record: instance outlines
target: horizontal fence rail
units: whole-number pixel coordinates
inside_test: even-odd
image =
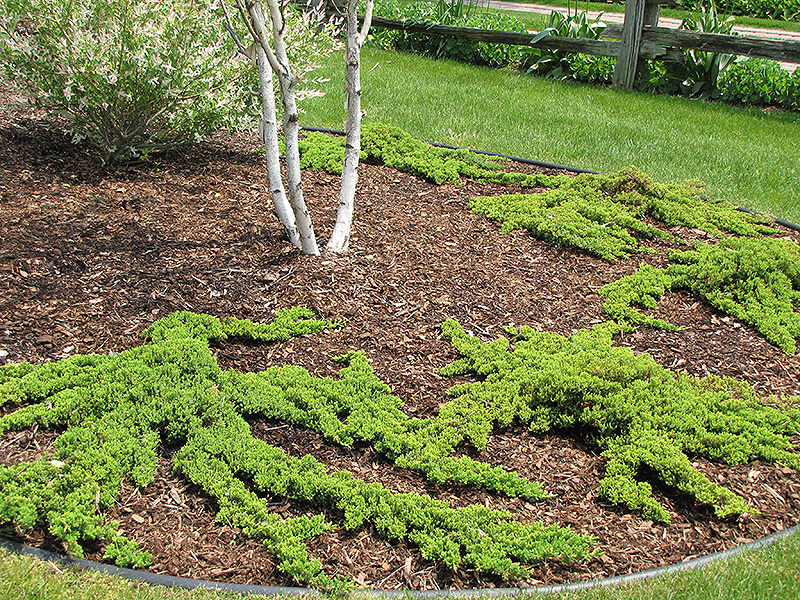
[[[451,26],[421,22],[404,21],[373,16],[372,26],[423,34],[452,36],[475,41],[562,50],[569,52],[588,54],[598,56],[617,56],[621,45],[618,41],[597,40],[585,38],[573,38],[558,36],[545,36],[537,42],[533,41],[536,33],[503,31]],[[673,48],[668,48],[652,43],[641,49],[643,58],[681,61],[683,53]],[[603,37],[620,40],[622,27],[617,25],[609,25]],[[609,35],[608,29],[613,30]]]
[[[800,41],[782,41],[759,38],[752,38],[736,35],[729,35],[697,32],[653,26],[644,26],[642,35],[643,39],[659,44],[674,46],[680,48],[756,57],[785,62],[800,63]]]

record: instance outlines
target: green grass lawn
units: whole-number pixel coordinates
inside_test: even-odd
[[[547,597],[557,600],[794,600],[800,596],[800,534],[796,534],[759,551],[749,551],[725,560],[713,563],[701,569],[681,572],[630,584],[563,593]],[[19,556],[0,549],[0,600],[49,600],[53,599],[90,600],[229,600],[240,596],[204,590],[187,591],[146,585],[93,572],[81,572],[31,558]],[[528,598],[542,598],[538,593]]]
[[[663,181],[698,179],[707,183],[707,194],[800,223],[800,113],[735,107],[716,102],[703,102],[677,97],[650,95],[534,78],[512,70],[495,70],[446,61],[434,61],[414,55],[365,48],[362,58],[363,107],[368,121],[397,125],[416,136],[426,140],[599,171],[612,171],[628,165],[638,166],[653,177]],[[320,72],[332,80],[322,86],[325,96],[304,101],[303,125],[342,129],[344,119],[340,55],[331,56]]]
[[[556,597],[560,600],[794,600],[800,596],[800,533],[758,552],[746,552],[724,561],[712,563],[701,569],[672,574],[637,583],[613,587],[600,587],[585,591],[561,594]]]
[[[199,600],[234,600],[242,596],[202,590],[188,591],[157,586],[150,586],[96,572],[76,570],[37,559],[13,554],[0,548],[0,600]]]

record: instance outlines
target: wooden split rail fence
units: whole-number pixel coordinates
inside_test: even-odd
[[[622,89],[632,89],[637,71],[643,59],[653,59],[672,61],[681,61],[685,59],[684,50],[696,50],[762,58],[791,63],[800,63],[800,42],[698,32],[658,27],[661,0],[626,0],[624,25],[609,24],[603,34],[604,40],[555,36],[546,36],[534,43],[534,34],[526,33],[488,30],[423,23],[412,23],[378,17],[373,18],[373,26],[425,34],[454,36],[477,41],[563,50],[569,52],[617,58],[613,82],[614,87]]]

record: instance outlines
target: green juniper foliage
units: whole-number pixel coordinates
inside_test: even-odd
[[[664,184],[655,182],[633,166],[610,174],[581,174],[575,177],[554,177],[546,185],[552,189],[541,193],[472,198],[471,210],[503,223],[502,232],[527,228],[535,237],[549,242],[577,248],[611,261],[626,258],[640,249],[636,237],[675,239],[671,234],[645,221],[648,217],[669,227],[682,226],[701,229],[718,236],[724,231],[740,235],[753,236],[773,229],[765,227],[766,218],[736,210],[734,205],[723,202],[710,202],[701,198],[698,184],[689,182],[681,184]]]
[[[574,559],[586,556],[591,540],[558,526],[545,527],[539,523],[527,525],[512,520],[510,513],[489,509],[480,505],[471,505],[459,510],[451,508],[448,504],[417,493],[393,493],[377,483],[367,483],[344,471],[328,475],[324,465],[309,455],[297,458],[252,437],[248,425],[240,415],[229,421],[204,429],[185,446],[176,457],[176,467],[196,484],[211,488],[221,507],[220,516],[260,537],[276,537],[279,559],[296,563],[302,568],[290,571],[298,578],[321,583],[320,564],[308,560],[300,537],[290,543],[284,532],[263,531],[267,516],[266,502],[245,488],[242,480],[252,481],[253,488],[276,495],[306,500],[317,506],[329,506],[343,512],[343,528],[352,529],[371,523],[379,533],[391,539],[407,538],[417,545],[424,557],[439,560],[454,570],[463,563],[473,565],[480,570],[505,576],[512,575],[523,576],[528,572],[519,561],[528,562],[553,558]],[[304,535],[314,535],[329,527],[319,517],[318,521],[305,523]]]
[[[402,401],[390,393],[390,388],[375,376],[364,353],[359,350],[333,359],[346,365],[339,373],[338,379],[313,377],[302,367],[288,365],[273,367],[257,373],[232,373],[230,383],[235,391],[232,395],[243,414],[251,414],[304,426],[322,433],[328,441],[351,448],[355,441],[366,442],[400,466],[420,470],[434,483],[455,482],[477,485],[512,496],[540,499],[547,497],[541,485],[504,470],[467,458],[449,457],[455,447],[465,438],[464,431],[445,414],[432,419],[411,419],[401,410]]]
[[[0,469],[0,522],[12,522],[25,529],[43,525],[55,536],[63,540],[70,554],[82,556],[82,543],[98,539],[106,543],[105,556],[120,565],[138,567],[150,563],[150,558],[136,543],[117,533],[118,525],[100,514],[115,505],[121,481],[127,476],[140,488],[153,482],[158,444],[181,444],[218,410],[220,369],[209,350],[208,339],[225,339],[229,334],[261,340],[283,340],[296,335],[338,325],[338,322],[313,320],[310,310],[298,308],[280,312],[272,324],[245,329],[246,321],[231,319],[224,323],[210,316],[176,313],[155,323],[148,331],[153,343],[124,352],[119,356],[81,355],[35,367],[29,364],[0,366],[0,405],[12,409],[0,419],[0,434],[33,426],[65,429],[55,442],[53,457]]]
[[[592,555],[594,540],[561,527],[519,523],[508,512],[472,505],[458,510],[424,495],[392,493],[376,483],[367,484],[346,472],[329,473],[313,456],[294,457],[253,437],[245,416],[276,419],[312,428],[336,444],[367,443],[401,466],[418,469],[435,482],[456,481],[530,498],[544,498],[542,487],[519,476],[451,453],[463,441],[484,448],[496,425],[505,426],[518,419],[536,431],[589,425],[609,462],[598,493],[654,519],[669,520],[669,514],[653,499],[649,484],[636,478],[646,465],[662,481],[713,505],[720,517],[750,510],[737,495],[707,480],[690,465],[687,452],[733,463],[754,457],[800,465],[786,435],[799,430],[800,413],[761,406],[751,388],[737,381],[672,375],[649,358],[610,344],[616,324],[610,323],[564,338],[523,328],[517,332],[514,352],[506,338],[485,344],[467,335],[454,320],[443,323],[443,334],[464,357],[442,370],[443,374],[474,372],[485,379],[455,387],[436,418],[410,419],[401,411],[401,401],[374,375],[363,352],[351,352],[336,359],[344,365],[337,378],[316,378],[298,366],[284,365],[253,374],[221,370],[210,351],[209,342],[234,337],[274,342],[340,325],[335,321],[317,321],[308,309],[296,308],[280,312],[269,325],[181,312],[157,321],[147,331],[150,343],[114,356],[79,356],[39,366],[15,365],[0,367],[0,403],[6,410],[0,421],[0,433],[38,425],[61,430],[52,456],[0,469],[0,520],[26,529],[44,527],[64,541],[71,553],[81,555],[83,544],[95,540],[104,546],[107,559],[135,568],[149,563],[150,556],[102,515],[116,502],[120,484],[126,478],[142,488],[153,481],[159,444],[178,447],[172,467],[216,500],[219,518],[258,538],[275,554],[280,569],[301,581],[332,590],[344,590],[347,583],[323,573],[321,564],[307,555],[306,540],[335,526],[320,515],[285,519],[268,508],[275,498],[292,498],[342,514],[341,528],[370,526],[389,539],[405,538],[417,545],[424,556],[456,569],[463,565],[503,576],[525,576],[527,563],[548,559],[573,560]]]
[[[654,267],[646,263],[642,263],[636,273],[623,277],[604,286],[599,291],[600,295],[606,297],[603,306],[604,310],[612,319],[627,325],[643,325],[668,330],[679,330],[677,326],[643,313],[635,308],[633,304],[652,310],[657,310],[657,300],[672,288],[673,280],[667,270]]]
[[[308,558],[306,540],[335,526],[320,515],[287,519],[268,511],[274,497],[289,497],[340,511],[345,529],[369,525],[390,539],[406,538],[418,545],[424,556],[456,568],[462,564],[505,576],[524,575],[526,563],[546,559],[573,560],[590,555],[595,541],[561,527],[517,523],[509,513],[472,505],[459,510],[420,494],[394,494],[378,484],[368,484],[345,472],[327,474],[325,466],[309,455],[297,459],[252,437],[244,414],[278,418],[317,429],[333,442],[350,446],[356,439],[370,443],[399,464],[420,469],[436,481],[461,481],[531,498],[545,497],[542,487],[517,475],[471,460],[448,456],[462,438],[456,423],[439,419],[411,420],[400,411],[400,402],[372,372],[363,353],[353,352],[338,359],[345,364],[337,380],[315,378],[299,367],[285,366],[249,374],[221,370],[210,351],[209,342],[233,337],[272,342],[341,325],[335,321],[317,321],[308,309],[295,308],[279,312],[273,322],[265,325],[233,318],[223,320],[181,311],[156,322],[146,331],[150,343],[115,356],[81,355],[39,366],[11,365],[0,367],[0,404],[7,410],[0,420],[0,434],[37,425],[63,431],[54,444],[54,455],[0,469],[0,523],[13,523],[23,529],[43,527],[65,542],[70,553],[81,556],[83,544],[96,540],[104,546],[106,558],[124,566],[142,567],[152,558],[102,515],[115,504],[123,478],[143,488],[153,481],[159,444],[178,447],[172,467],[217,500],[219,518],[258,538],[276,555],[279,568],[301,581],[332,590],[345,589],[346,583],[325,574],[319,562]]]
[[[365,162],[375,162],[426,178],[435,184],[456,183],[463,177],[478,181],[526,187],[538,187],[547,184],[551,178],[540,174],[509,173],[502,170],[501,166],[467,150],[455,150],[435,147],[413,137],[397,127],[379,124],[365,124],[362,129],[361,150],[360,159]],[[344,158],[344,138],[330,136],[317,132],[308,132],[300,144],[301,166],[325,170],[333,174],[340,173]]]
[[[604,286],[599,292],[606,297],[603,308],[614,319],[633,324],[641,324],[670,329],[674,326],[639,312],[632,305],[637,304],[646,308],[655,309],[657,300],[668,290],[687,289],[699,295],[716,308],[752,325],[771,342],[790,355],[795,354],[800,333],[800,313],[797,309],[800,304],[800,245],[790,240],[771,238],[733,238],[722,239],[718,244],[698,244],[693,251],[672,251],[669,258],[675,263],[664,269],[657,269],[645,264],[635,273]]]
[[[464,332],[459,324],[449,319],[442,326],[443,334],[463,356],[439,372],[444,375],[475,373],[482,380],[455,386],[449,391],[455,398],[441,408],[440,416],[459,417],[469,439],[481,448],[495,424],[507,425],[514,420],[528,424],[532,431],[560,430],[578,426],[591,428],[607,462],[597,494],[654,520],[668,522],[671,514],[653,497],[651,484],[640,480],[645,470],[665,484],[692,495],[699,503],[711,504],[719,517],[753,511],[743,498],[709,480],[692,466],[689,456],[701,455],[729,464],[741,464],[755,457],[800,468],[800,455],[793,451],[789,436],[800,431],[800,410],[793,408],[782,410],[760,404],[753,388],[737,380],[712,377],[697,378],[684,374],[676,375],[656,363],[648,354],[636,355],[627,348],[612,346],[612,335],[620,329],[613,321],[580,331],[567,338],[525,327],[508,330],[514,337],[514,351],[505,337],[486,344]]]

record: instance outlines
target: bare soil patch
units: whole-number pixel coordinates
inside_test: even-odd
[[[344,257],[305,257],[285,242],[271,211],[264,164],[254,137],[221,135],[211,141],[155,158],[151,163],[105,168],[87,150],[72,145],[60,125],[21,107],[6,93],[0,136],[0,350],[0,362],[49,362],[72,354],[118,352],[142,343],[141,332],[157,319],[179,309],[269,322],[276,309],[305,304],[323,317],[348,319],[341,329],[273,345],[220,344],[214,349],[223,367],[247,371],[282,363],[300,364],[319,376],[335,375],[337,367],[329,358],[356,348],[366,351],[376,372],[405,403],[409,415],[434,415],[454,381],[435,374],[457,356],[439,334],[439,324],[449,316],[486,341],[499,335],[501,325],[522,324],[565,335],[604,320],[598,288],[635,270],[642,259],[657,263],[669,246],[654,241],[656,252],[614,264],[535,240],[522,231],[500,236],[497,225],[467,211],[469,197],[516,190],[471,182],[439,186],[379,165],[362,165],[351,250]],[[792,469],[758,462],[732,467],[695,459],[704,474],[746,498],[760,513],[723,521],[676,491],[658,486],[657,497],[674,515],[668,526],[645,520],[594,497],[604,462],[588,430],[538,436],[516,427],[498,431],[485,450],[471,454],[542,482],[553,498],[534,504],[458,485],[436,486],[363,447],[345,449],[329,445],[317,433],[275,422],[253,422],[253,433],[295,455],[310,453],[334,470],[344,469],[394,490],[422,492],[459,506],[475,502],[512,511],[520,519],[564,524],[598,537],[601,556],[576,564],[545,563],[535,567],[527,581],[505,581],[466,570],[452,571],[423,559],[412,545],[390,543],[367,528],[321,535],[309,547],[327,569],[368,587],[428,589],[472,588],[576,581],[640,571],[727,548],[800,523],[800,475]],[[259,543],[214,520],[215,507],[207,497],[170,472],[171,448],[163,448],[156,481],[145,489],[123,488],[113,518],[154,557],[152,571],[188,577],[267,585],[292,585]],[[644,329],[620,338],[618,343],[651,355],[664,366],[700,375],[712,373],[743,378],[764,394],[800,395],[800,358],[785,356],[750,327],[715,311],[691,294],[670,293],[660,303],[657,316],[687,327],[677,333]],[[306,171],[304,188],[322,238],[333,226],[338,178]],[[0,459],[7,465],[45,455],[57,432],[34,430],[0,436]],[[1,535],[60,551],[58,542],[39,532],[24,534],[6,526]],[[287,516],[313,511],[309,506],[275,497],[275,510]],[[800,241],[797,233],[783,228],[776,234]]]

